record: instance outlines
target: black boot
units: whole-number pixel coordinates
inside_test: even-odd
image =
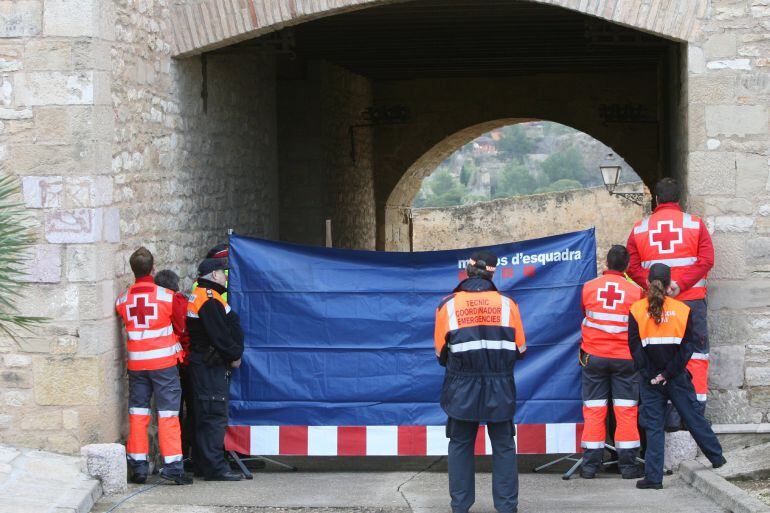
[[[242,478],[241,474],[236,473],[232,472],[226,472],[226,473],[218,475],[207,477],[204,479],[207,481],[240,481]]]
[[[663,488],[662,483],[656,483],[649,481],[645,478],[636,482],[636,488],[641,489],[653,489],[658,490]]]

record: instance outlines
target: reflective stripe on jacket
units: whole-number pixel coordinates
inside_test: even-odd
[[[498,422],[512,419],[515,412],[515,388],[513,372],[515,362],[526,350],[525,335],[518,306],[514,300],[498,292],[490,281],[473,277],[461,283],[453,294],[445,299],[437,310],[434,339],[437,356],[446,351],[446,371],[440,402],[447,415],[458,420]]]
[[[128,370],[134,371],[163,369],[174,366],[181,360],[182,349],[177,336],[173,333],[172,312],[173,292],[148,281],[138,281],[119,297],[116,303],[116,310],[122,319],[127,332],[127,364]]]

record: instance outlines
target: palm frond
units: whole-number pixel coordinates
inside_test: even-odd
[[[34,244],[35,238],[33,229],[35,225],[34,221],[25,208],[18,200],[20,189],[19,183],[16,177],[7,175],[0,175],[0,330],[15,339],[16,334],[12,328],[20,328],[27,331],[47,320],[43,317],[20,315],[15,304],[18,294],[19,288],[25,285],[23,279],[25,275],[27,250]]]

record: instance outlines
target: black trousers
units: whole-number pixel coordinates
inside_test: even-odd
[[[195,422],[195,450],[193,457],[196,469],[205,477],[211,477],[223,474],[231,470],[224,457],[224,440],[228,417],[227,404],[227,398],[229,393],[228,370],[223,364],[210,366],[203,363],[203,354],[193,352],[190,356],[189,372],[191,376]]]
[[[182,435],[182,445],[183,453],[186,458],[191,456],[193,463],[195,459],[195,418],[194,399],[192,379],[192,372],[189,367],[180,365],[179,369],[182,391],[182,399],[180,407],[180,420]]]

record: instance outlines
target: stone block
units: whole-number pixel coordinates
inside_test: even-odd
[[[688,54],[687,57],[688,70],[690,74],[701,74],[705,72],[705,57],[703,49],[690,43],[687,47]]]
[[[727,69],[732,70],[747,70],[747,71],[752,69],[750,59],[744,58],[739,59],[719,60],[709,61],[706,65],[707,68],[713,70],[723,70]]]
[[[57,208],[61,207],[62,201],[63,181],[61,176],[26,176],[22,178],[22,191],[25,205],[29,208]]]
[[[15,354],[8,354],[4,356],[4,363],[6,367],[13,368],[22,368],[29,367],[32,362],[31,357],[27,355]]]
[[[46,143],[64,144],[70,142],[69,138],[71,134],[68,107],[42,107],[37,109],[34,121],[35,129],[35,133],[38,141]]]
[[[31,373],[26,369],[8,369],[4,370],[0,370],[0,388],[24,388],[22,389],[31,388],[32,384],[31,377]]]
[[[88,243],[101,241],[103,232],[103,210],[99,208],[83,208],[79,209],[48,211],[45,216],[45,237],[48,242],[57,243]]]
[[[93,282],[102,281],[111,278],[114,274],[114,264],[115,248],[108,245],[75,245],[67,247],[66,251],[67,273],[67,278],[69,282]]]
[[[39,244],[31,247],[26,251],[25,264],[22,270],[24,274],[19,279],[18,281],[34,283],[59,283],[61,280],[61,275],[62,259],[61,254],[62,250],[61,246],[52,244]]]
[[[41,34],[43,4],[42,0],[2,0],[0,4],[0,38],[29,37]]]
[[[746,346],[746,357],[745,355],[746,364],[750,366],[763,367],[763,366],[770,367],[770,345],[764,345],[750,344]]]
[[[738,389],[743,385],[744,379],[745,355],[745,347],[741,345],[732,345],[728,346],[712,346],[710,350],[711,365],[709,371],[709,378],[711,387],[721,389]]]
[[[710,230],[716,232],[723,232],[742,233],[749,232],[754,223],[754,219],[746,216],[715,216],[713,217],[706,218],[706,222]]]
[[[80,448],[80,443],[77,437],[68,433],[55,433],[48,436],[46,440],[46,449],[56,453],[67,454],[76,454]]]
[[[688,93],[689,101],[696,103],[716,104],[734,101],[736,94],[736,86],[737,78],[733,75],[720,75],[711,74],[707,75],[690,77],[688,84]]]
[[[754,387],[757,386],[770,386],[770,367],[748,367],[745,371],[746,381],[747,385]]]
[[[748,95],[754,96],[770,94],[770,73],[764,72],[757,72],[749,74],[742,74],[739,80],[738,93],[743,96]]]
[[[62,426],[64,429],[73,430],[78,429],[80,425],[79,418],[79,412],[76,410],[62,410]]]
[[[103,237],[106,242],[115,243],[121,241],[120,211],[118,208],[105,208],[103,227]]]
[[[741,153],[736,155],[737,177],[737,194],[742,197],[747,198],[752,198],[761,192],[769,190],[770,182],[770,159],[766,156]]]
[[[79,319],[84,320],[103,319],[106,317],[112,318],[114,314],[114,302],[116,297],[114,280],[107,280],[100,283],[79,285]]]
[[[710,196],[701,197],[702,207],[699,212],[704,216],[711,217],[722,215],[753,215],[755,210],[753,202],[744,198],[725,198]],[[690,198],[690,205],[693,205],[692,198]]]
[[[664,459],[664,468],[674,470],[678,469],[679,465],[685,461],[694,460],[697,456],[698,447],[691,435],[686,431],[679,431],[675,432],[669,432],[665,433]]]
[[[49,71],[36,72],[18,73],[15,78],[17,90],[17,103],[22,106],[69,105],[87,105],[94,104],[95,99],[94,86],[94,71],[71,72]]]
[[[14,408],[19,408],[24,406],[30,404],[32,395],[30,390],[6,390],[3,394],[3,403],[7,406]]]
[[[41,285],[26,287],[21,293],[16,305],[21,315],[43,316],[55,320],[60,324],[67,320],[77,321],[78,295],[77,285]],[[46,325],[35,329],[35,336],[40,337],[51,325]],[[26,341],[36,341],[36,337],[29,337]],[[30,347],[23,350],[26,352],[34,348]]]
[[[707,417],[713,424],[731,424],[758,423],[762,422],[763,412],[750,403],[749,394],[747,390],[715,390],[710,390],[708,405],[706,412]]]
[[[770,237],[753,237],[747,242],[748,254],[753,263],[759,264],[770,263]]]
[[[49,36],[80,37],[96,37],[106,39],[112,39],[114,32],[114,15],[112,2],[105,2],[98,0],[46,0],[44,18],[44,35]]]
[[[733,194],[736,189],[736,158],[734,153],[710,151],[712,152],[693,152],[689,153],[688,174],[688,192],[693,195],[704,195],[713,194],[722,196]]]
[[[715,233],[712,239],[715,248],[715,252],[718,256],[715,260],[714,268],[709,274],[709,278],[714,279],[729,279],[744,278],[747,274],[746,239],[745,235],[735,234]]]
[[[749,403],[752,407],[757,408],[763,409],[770,408],[770,386],[757,386],[749,389],[748,393],[749,399]]]
[[[100,480],[105,494],[125,494],[127,491],[127,471],[125,447],[120,444],[113,443],[111,444],[93,444],[84,446],[81,450],[81,454],[85,461],[86,470],[89,475]]]
[[[60,430],[62,427],[62,416],[60,411],[40,408],[24,414],[20,422],[20,428],[24,430]]]
[[[750,308],[765,308],[767,305],[767,298],[770,297],[770,280],[755,280],[748,282],[737,280],[716,280],[709,286],[709,307],[714,310],[725,309],[740,310]]]
[[[54,357],[35,358],[33,365],[34,375],[34,391],[37,404],[42,405],[60,405],[64,406],[87,405],[97,405],[99,400],[101,381],[98,358]]]
[[[65,178],[65,194],[67,207],[72,208],[81,208],[105,206],[111,204],[113,200],[113,182],[112,177],[103,175],[91,176],[69,177]]]
[[[32,119],[32,111],[30,108],[18,109],[0,108],[0,120],[13,120]]]
[[[767,107],[763,105],[706,105],[705,110],[706,129],[709,136],[728,135],[747,136],[745,135],[765,134],[768,130],[768,114]]]
[[[78,355],[91,356],[101,355],[109,352],[122,353],[124,346],[120,322],[118,318],[108,318],[108,319],[86,322],[81,323],[78,347]]]
[[[703,46],[704,52],[707,59],[716,59],[720,58],[731,57],[735,55],[737,50],[737,37],[734,31],[712,34],[705,42]]]

